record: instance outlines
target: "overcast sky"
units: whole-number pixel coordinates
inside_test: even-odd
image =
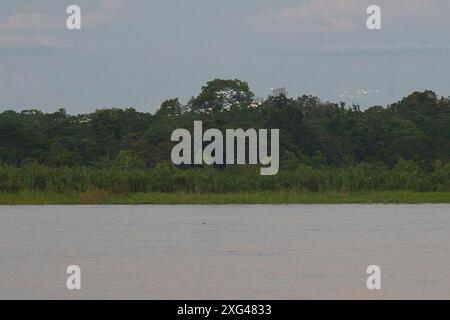
[[[132,106],[141,111],[153,111],[166,98],[179,97],[184,102],[198,93],[202,85],[214,78],[237,78],[248,82],[257,97],[266,97],[271,88],[286,87],[291,97],[309,93],[331,101],[353,101],[365,106],[376,104],[386,105],[416,90],[433,89],[441,96],[450,96],[450,1],[446,0],[184,0],[77,0],[70,1],[52,0],[0,0],[0,111],[8,109],[20,110],[34,108],[50,112],[65,106],[70,113],[92,112],[97,108],[114,106],[125,107]],[[366,10],[369,4],[379,4],[382,9],[382,30],[369,31],[366,26]],[[66,7],[72,4],[78,4],[82,10],[82,30],[70,31],[66,29]],[[357,89],[374,90],[367,95],[357,98],[348,98]],[[347,94],[344,100],[341,96],[346,90]]]

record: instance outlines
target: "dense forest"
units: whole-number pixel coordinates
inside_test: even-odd
[[[132,108],[99,109],[90,114],[70,115],[63,108],[52,114],[33,109],[20,112],[6,111],[0,113],[0,192],[11,193],[27,190],[75,191],[104,190],[115,193],[146,192],[223,192],[277,190],[316,191],[404,190],[425,191],[450,191],[450,98],[439,98],[433,91],[416,92],[386,107],[375,106],[363,111],[357,105],[347,106],[343,103],[324,102],[316,97],[303,95],[297,98],[290,98],[282,91],[263,100],[256,100],[247,83],[237,80],[218,80],[208,81],[199,94],[183,106],[177,98],[164,101],[155,114],[139,112]],[[205,129],[254,128],[280,129],[280,173],[273,177],[261,177],[256,166],[210,166],[174,167],[169,159],[174,143],[170,141],[172,131],[182,127],[192,131],[194,120],[202,120]]]

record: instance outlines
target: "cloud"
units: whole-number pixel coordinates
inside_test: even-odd
[[[0,30],[5,31],[12,31],[32,29],[36,30],[50,28],[63,28],[65,25],[66,14],[62,10],[60,14],[52,13],[54,14],[35,12],[18,12],[7,17],[4,21],[0,21]],[[96,26],[103,25],[110,22],[121,13],[122,10],[126,7],[127,1],[123,0],[97,0],[97,9],[84,12],[82,5],[82,23],[88,26]]]
[[[89,12],[83,15],[83,24],[90,27],[95,26],[99,26],[104,25],[110,22],[120,14],[132,0],[131,1],[119,0],[100,0],[99,3],[98,10],[89,13]]]
[[[66,22],[67,16],[64,5],[59,12],[50,12],[50,8],[47,8],[47,12],[17,12],[8,16],[0,21],[0,46],[38,46],[51,47],[66,46],[61,33],[66,31]],[[122,0],[97,0],[89,6],[80,5],[82,13],[82,26],[90,28],[106,25],[110,23],[121,14],[121,13],[132,0],[128,1]],[[85,6],[94,9],[84,11]]]
[[[321,31],[325,32],[336,31],[347,31],[355,28],[355,21],[351,18],[361,6],[357,0],[314,0],[307,2],[275,10],[266,11],[259,14],[254,18],[253,23],[256,28],[264,30],[283,32],[294,29],[301,29],[309,31]]]
[[[365,29],[366,11],[367,7],[375,2],[381,7],[383,20],[392,22],[397,25],[408,25],[413,22],[420,23],[426,22],[435,23],[440,20],[448,26],[448,19],[446,15],[450,8],[450,2],[446,0],[380,0],[376,1],[370,0],[312,0],[295,5],[286,7],[276,10],[271,10],[262,12],[252,19],[252,23],[255,28],[262,31],[286,32],[302,30],[317,32],[343,32]]]
[[[38,13],[17,13],[10,16],[4,21],[0,22],[0,30],[5,31],[16,31],[20,30],[33,29],[52,28],[57,26],[59,22],[64,21],[59,17],[54,15]]]
[[[2,34],[0,37],[0,47],[46,47],[46,48],[67,46],[65,43],[58,40],[53,37],[46,35],[12,35]]]

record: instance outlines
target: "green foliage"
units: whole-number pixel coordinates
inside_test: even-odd
[[[450,99],[439,98],[432,91],[416,92],[387,108],[373,107],[362,112],[358,106],[347,107],[343,104],[321,102],[318,98],[304,95],[295,99],[280,95],[256,104],[247,83],[237,80],[215,80],[206,83],[199,96],[190,100],[187,111],[176,98],[163,102],[156,115],[138,112],[134,109],[102,109],[86,115],[70,115],[63,109],[47,114],[34,109],[21,112],[7,111],[0,113],[0,192],[15,192],[24,191],[85,192],[89,190],[102,190],[113,193],[152,192],[185,192],[206,193],[290,190],[312,192],[336,191],[341,192],[398,190],[425,191],[449,191],[450,177]],[[261,177],[256,166],[189,167],[177,168],[169,164],[171,148],[175,145],[170,141],[171,133],[178,128],[185,128],[192,131],[194,120],[203,120],[204,127],[224,130],[228,128],[275,128],[280,130],[281,171],[276,177]]]
[[[316,193],[283,191],[256,192],[214,193],[188,193],[184,192],[170,193],[155,192],[151,193],[113,194],[99,189],[81,193],[69,192],[65,193],[43,192],[25,191],[17,193],[0,193],[0,205],[15,205],[19,204],[40,205],[59,204],[64,205],[77,204],[110,204],[114,205],[139,204],[209,204],[328,204],[347,204],[351,203],[366,204],[380,203],[384,204],[393,203],[450,203],[450,193],[442,192],[416,192],[406,191],[384,192],[359,192],[355,193],[327,192]]]
[[[161,163],[150,169],[145,169],[143,163],[138,163],[132,168],[133,159],[124,154],[120,161],[107,168],[81,167],[49,167],[34,163],[27,164],[20,167],[0,165],[0,193],[11,193],[27,191],[42,192],[86,192],[90,190],[101,190],[115,194],[159,192],[172,193],[176,192],[197,193],[256,192],[271,191],[326,192],[408,191],[423,192],[450,192],[450,165],[437,161],[432,172],[421,169],[417,163],[411,160],[399,160],[393,168],[378,164],[361,163],[338,167],[334,166],[310,165],[299,163],[290,163],[289,168],[283,168],[277,176],[269,177],[261,176],[257,166],[233,166],[222,169],[207,166],[188,169],[177,168],[170,163]]]
[[[180,116],[183,112],[183,107],[178,98],[174,98],[176,99],[170,99],[163,102],[160,107],[156,114],[158,116]]]
[[[191,110],[203,112],[218,112],[220,111],[246,107],[250,105],[254,96],[247,83],[239,80],[230,80],[214,79],[216,80],[209,81],[206,86],[202,87],[201,93],[196,97],[191,99],[189,106]]]

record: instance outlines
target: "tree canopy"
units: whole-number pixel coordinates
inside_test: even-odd
[[[156,114],[139,112],[132,108],[122,109],[100,109],[90,114],[70,115],[63,108],[53,113],[44,113],[37,110],[26,110],[21,112],[7,111],[0,113],[0,163],[17,166],[29,163],[37,163],[50,166],[91,166],[102,167],[120,164],[128,168],[150,168],[170,160],[170,151],[174,144],[170,140],[171,133],[178,128],[192,129],[194,120],[202,120],[205,127],[222,129],[231,128],[255,128],[280,129],[281,166],[296,162],[338,166],[348,163],[380,163],[393,167],[400,159],[415,161],[421,168],[430,169],[436,161],[450,163],[450,99],[440,98],[432,91],[416,92],[387,107],[375,106],[363,111],[357,106],[346,106],[342,103],[323,102],[319,98],[305,95],[293,99],[286,96],[271,96],[264,100],[256,102],[248,84],[239,80],[225,80],[217,79],[207,83],[201,90],[200,94],[189,101],[184,107],[177,98],[164,101]]]

